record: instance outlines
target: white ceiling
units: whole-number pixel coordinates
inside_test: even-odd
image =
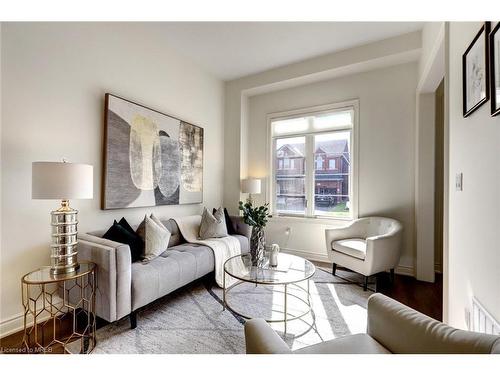
[[[195,61],[206,70],[223,80],[229,80],[318,56],[418,30],[423,27],[423,22],[185,22],[171,22],[161,24],[162,33],[168,44],[184,55]]]

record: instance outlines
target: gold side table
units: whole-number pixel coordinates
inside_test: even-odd
[[[21,280],[22,292],[22,301],[24,309],[24,325],[23,348],[28,353],[51,353],[60,348],[67,353],[89,353],[94,349],[96,342],[95,334],[96,330],[95,300],[96,284],[96,264],[88,262],[81,262],[78,270],[74,273],[59,275],[52,275],[49,267],[42,267],[23,276]]]

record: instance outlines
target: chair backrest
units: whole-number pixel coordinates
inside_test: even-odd
[[[393,353],[408,354],[479,354],[500,353],[500,336],[478,333],[456,329],[429,317],[384,295],[377,293],[371,296],[368,301],[368,322],[367,333],[385,347]]]
[[[389,234],[402,230],[402,226],[400,222],[396,220],[391,218],[381,217],[369,217],[362,219],[367,221],[367,237]]]

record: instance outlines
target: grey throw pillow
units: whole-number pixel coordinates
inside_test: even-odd
[[[203,211],[199,232],[199,239],[217,238],[224,237],[228,235],[224,216],[224,212],[221,206],[213,215],[205,207]]]
[[[136,232],[143,239],[145,244],[143,258],[145,261],[149,261],[155,258],[164,252],[168,247],[168,245],[171,235],[170,231],[153,215],[150,217],[145,216],[144,220],[139,226]]]

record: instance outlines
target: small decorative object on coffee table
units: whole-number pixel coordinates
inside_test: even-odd
[[[257,266],[263,258],[265,247],[265,237],[264,228],[267,222],[268,212],[268,204],[258,207],[254,207],[251,201],[247,199],[247,203],[239,202],[239,208],[243,213],[244,222],[252,227],[252,231],[250,241],[250,251],[253,266]]]
[[[228,309],[246,319],[250,319],[258,316],[250,316],[239,311],[234,307],[232,307],[228,301],[229,292],[240,285],[249,283],[258,286],[263,286],[263,291],[272,288],[273,294],[273,301],[275,293],[283,294],[283,311],[277,310],[276,306],[271,306],[272,312],[283,316],[278,318],[272,317],[265,320],[270,323],[284,322],[284,333],[286,334],[288,321],[299,319],[308,314],[311,310],[311,304],[309,283],[310,279],[314,274],[316,269],[314,265],[309,261],[303,258],[288,254],[280,253],[278,256],[278,265],[283,265],[283,269],[267,267],[259,267],[252,265],[251,254],[244,254],[229,258],[224,265],[223,294],[223,307]],[[235,277],[237,281],[228,286],[226,279],[227,275],[230,276],[228,281]],[[292,312],[289,311],[288,298],[293,298]],[[251,299],[245,300],[246,308],[250,304]],[[307,282],[307,286],[299,285],[303,282]],[[296,311],[300,305],[301,312]],[[252,288],[252,294],[255,295],[254,288]],[[282,290],[279,286],[283,286]]]
[[[272,244],[271,247],[271,249],[269,257],[269,266],[274,267],[278,266],[278,257],[280,249],[278,244]]]
[[[22,277],[22,300],[24,308],[24,326],[23,347],[30,353],[51,353],[56,348],[62,348],[63,352],[87,354],[94,349],[96,342],[95,334],[96,330],[95,300],[96,284],[96,264],[87,262],[81,262],[78,269],[75,273],[62,275],[54,275],[51,271],[51,267],[43,267],[29,273]],[[28,327],[32,320],[33,325]],[[64,329],[67,325],[70,329]]]

